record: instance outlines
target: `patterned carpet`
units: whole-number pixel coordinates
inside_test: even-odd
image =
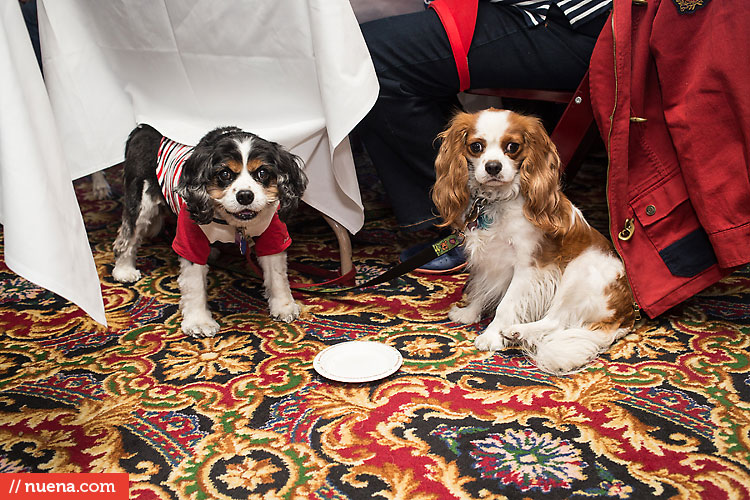
[[[191,339],[179,332],[177,260],[164,237],[143,247],[138,262],[145,276],[134,285],[120,285],[111,278],[113,240],[122,208],[118,200],[92,200],[89,181],[81,180],[76,187],[102,283],[110,328],[99,327],[75,306],[18,277],[0,264],[0,472],[128,472],[132,499],[501,499],[542,498],[693,499],[750,498],[750,269],[745,268],[656,320],[646,320],[582,373],[558,378],[539,372],[515,348],[492,354],[476,351],[471,342],[487,323],[464,326],[446,320],[448,306],[459,299],[465,275],[446,277],[405,276],[389,284],[333,296],[295,293],[304,315],[291,325],[269,320],[259,281],[246,273],[231,248],[221,255],[225,268],[209,272],[210,304],[223,328],[215,338]],[[328,381],[313,370],[313,357],[327,346],[351,339],[380,341],[399,349],[405,362],[396,374],[374,383],[347,384]],[[400,249],[411,242],[393,231],[393,219],[373,177],[363,170],[368,223],[352,241],[358,281],[377,275],[394,262]],[[338,257],[334,236],[323,220],[308,209],[291,221],[291,260],[334,269]],[[596,226],[606,225],[601,160],[594,158],[566,190]],[[107,173],[117,192],[121,191],[118,168]]]

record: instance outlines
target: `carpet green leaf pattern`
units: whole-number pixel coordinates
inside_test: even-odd
[[[487,354],[474,348],[473,341],[490,320],[469,326],[448,321],[447,309],[460,298],[467,275],[435,276],[406,275],[388,284],[334,295],[295,294],[304,311],[294,324],[278,323],[269,317],[260,281],[244,268],[242,258],[233,247],[222,247],[218,266],[209,271],[209,302],[222,329],[214,338],[189,338],[180,332],[178,262],[166,235],[144,245],[137,261],[144,278],[129,286],[112,280],[112,243],[119,224],[120,201],[93,199],[87,180],[75,185],[102,285],[109,327],[100,327],[72,304],[18,277],[0,262],[0,472],[127,472],[132,500],[176,499],[405,499],[412,500],[534,498],[691,499],[750,498],[750,269],[744,268],[655,320],[645,320],[581,373],[558,378],[538,371],[517,348]],[[405,360],[400,370],[387,379],[350,385],[326,380],[313,370],[313,359],[323,348],[347,340],[378,341],[397,348]],[[377,190],[364,190],[367,226],[352,239],[359,283],[391,267],[406,242],[397,234],[385,200]],[[334,236],[317,213],[303,207],[291,222],[290,261],[335,269],[339,255]],[[566,189],[594,225],[606,227],[606,209],[601,191],[601,168],[589,168]],[[122,190],[116,166],[106,173],[116,192]],[[292,280],[304,281],[312,278],[292,272]],[[363,171],[363,187],[374,184]]]

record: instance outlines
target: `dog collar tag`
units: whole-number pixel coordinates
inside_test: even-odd
[[[493,218],[481,211],[477,219],[476,223],[478,227],[485,230],[489,228],[493,221]]]
[[[247,251],[247,242],[244,237],[239,233],[241,232],[236,232],[235,241],[238,245],[240,250],[241,255],[246,255]]]
[[[487,230],[494,220],[484,212],[485,201],[476,197],[467,216],[465,230],[473,230],[478,228]]]
[[[470,223],[467,227],[468,230],[480,229],[485,230],[489,228],[493,221],[492,217],[489,216],[483,213],[481,213],[474,222]]]

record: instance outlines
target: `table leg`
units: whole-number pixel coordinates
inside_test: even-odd
[[[352,250],[351,241],[347,229],[331,218],[323,214],[324,218],[333,230],[338,240],[340,257],[340,272],[343,276],[348,273],[353,269],[352,258]]]

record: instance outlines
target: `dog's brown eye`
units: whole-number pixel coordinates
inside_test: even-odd
[[[234,177],[234,173],[228,168],[224,168],[218,172],[217,177],[221,183],[228,183],[232,181]]]
[[[512,142],[509,142],[505,147],[506,154],[507,153],[512,154],[516,153],[519,149],[520,148],[520,144]]]
[[[469,145],[469,147],[470,151],[474,154],[479,154],[483,151],[484,147],[482,143],[478,142],[474,142]]]
[[[271,173],[268,168],[263,167],[261,167],[255,170],[255,176],[258,180],[258,181],[262,183],[266,181],[270,178],[271,174]]]

